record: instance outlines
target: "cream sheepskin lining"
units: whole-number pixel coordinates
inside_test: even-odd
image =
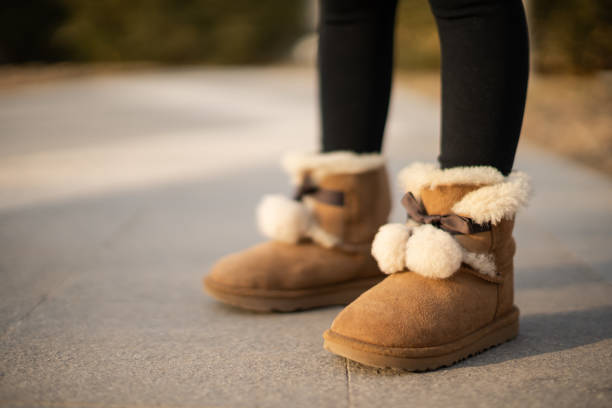
[[[357,174],[378,168],[384,165],[385,161],[382,155],[374,153],[370,154],[357,154],[353,152],[345,151],[337,151],[326,153],[291,153],[286,155],[282,160],[282,166],[291,176],[293,183],[297,184],[301,182],[303,175],[308,171],[315,182],[319,181],[327,175],[338,174]]]
[[[495,277],[497,274],[495,263],[495,258],[493,254],[469,252],[464,250],[463,257],[463,262],[471,267],[478,272],[491,277]]]
[[[446,169],[440,169],[434,164],[417,162],[399,171],[398,179],[403,190],[407,192],[412,192],[416,198],[420,198],[420,190],[427,187],[432,189],[442,185],[452,185],[465,184],[486,185],[498,183],[504,181],[504,176],[495,168],[488,166],[457,167]]]
[[[522,207],[526,205],[531,191],[529,179],[525,173],[519,172],[513,172],[507,177],[507,181],[488,186],[482,187],[467,194],[453,206],[452,211],[457,214],[469,217],[478,223],[490,222],[495,225],[504,218],[508,218],[512,216]]]
[[[421,190],[425,188],[431,189],[444,185],[478,185],[482,187],[467,194],[459,201],[455,203],[452,209],[454,213],[472,218],[475,222],[480,223],[490,222],[494,225],[503,219],[510,218],[523,206],[527,203],[531,190],[529,178],[524,172],[512,172],[508,177],[504,177],[497,169],[487,166],[458,167],[446,169],[439,169],[435,164],[415,163],[401,170],[398,177],[400,183],[404,191],[412,192],[415,197],[419,199]]]
[[[268,195],[263,197],[256,211],[256,217],[259,230],[267,238],[282,242],[293,244],[297,243],[302,237],[308,237],[323,247],[330,248],[338,244],[340,239],[324,230],[317,224],[311,210],[305,203],[293,200],[281,195]]]
[[[325,248],[331,248],[335,246],[340,243],[340,239],[332,234],[326,231],[317,224],[313,223],[310,228],[306,231],[305,236],[311,238],[315,242]]]

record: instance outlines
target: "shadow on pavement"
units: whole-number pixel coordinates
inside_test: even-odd
[[[468,367],[487,366],[530,357],[548,353],[552,353],[592,344],[612,338],[612,306],[605,306],[585,310],[550,314],[535,314],[522,317],[520,321],[521,327],[519,336],[514,340],[493,348],[450,367],[440,369],[435,371],[454,370]],[[414,373],[392,369],[376,369],[353,363],[359,370],[360,375],[368,376],[393,375],[415,375]]]

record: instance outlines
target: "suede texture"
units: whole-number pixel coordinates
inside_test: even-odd
[[[503,220],[488,231],[470,235],[457,236],[459,243],[470,252],[494,253],[498,276],[491,278],[482,275],[464,265],[448,279],[427,278],[409,271],[393,274],[364,293],[341,312],[332,323],[331,332],[347,340],[389,348],[389,354],[393,353],[392,348],[423,348],[447,345],[460,341],[476,331],[489,325],[499,318],[508,315],[513,309],[513,269],[512,258],[516,249],[512,236],[513,220]],[[421,190],[421,196],[424,206],[430,214],[448,214],[453,205],[467,193],[479,187],[471,185],[454,185]]]
[[[320,226],[326,231],[340,238],[343,243],[351,245],[359,245],[371,243],[379,227],[386,222],[391,208],[389,183],[386,168],[383,167],[362,173],[357,176],[351,175],[336,174],[325,177],[319,184],[320,188],[344,192],[344,206],[335,206],[313,200],[313,209]]]
[[[381,275],[373,257],[367,252],[351,253],[334,249],[327,249],[310,242],[305,242],[295,245],[272,241],[268,241],[234,254],[229,255],[218,261],[212,269],[208,278],[216,283],[232,289],[237,293],[249,293],[248,289],[277,291],[288,290],[302,290],[328,286],[357,279],[363,279]]]
[[[492,247],[492,251],[495,255],[496,268],[499,276],[502,280],[498,287],[498,303],[496,317],[502,316],[510,312],[513,307],[514,293],[514,277],[513,258],[516,251],[516,247],[512,232],[514,225],[514,218],[506,220],[502,220],[498,225],[494,227],[491,233],[493,238]]]
[[[482,280],[469,273],[459,272],[445,280],[426,278],[412,272],[402,272],[390,276],[363,294],[340,313],[331,326],[332,332],[360,341],[387,347],[426,347],[446,344],[485,325],[493,319],[497,304],[497,290],[494,284]]]
[[[370,251],[371,242],[378,228],[387,221],[390,210],[390,195],[386,169],[381,167],[358,174],[335,174],[324,177],[318,184],[322,188],[344,192],[344,206],[333,206],[310,199],[309,204],[313,210],[317,222],[324,230],[341,238],[341,245],[333,248],[324,248],[306,239],[296,244],[290,244],[273,241],[268,241],[218,260],[205,280],[236,294],[271,293],[277,294],[283,291],[297,291],[316,288],[324,289],[329,286],[376,277],[383,277]]]

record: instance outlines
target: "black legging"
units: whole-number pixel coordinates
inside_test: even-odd
[[[521,0],[428,0],[436,20],[441,44],[442,64],[442,114],[440,163],[443,168],[470,165],[491,165],[507,175],[511,170],[522,124],[525,102],[529,65],[527,24]],[[319,59],[320,104],[322,113],[322,151],[349,150],[360,152],[373,152],[381,150],[390,94],[393,59],[393,37],[397,0],[320,0]]]

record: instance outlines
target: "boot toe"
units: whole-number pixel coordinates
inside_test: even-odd
[[[331,329],[333,333],[348,339],[384,347],[416,348],[443,345],[481,327],[491,320],[495,311],[495,285],[477,282],[473,282],[474,278],[466,274],[460,274],[443,281],[425,278],[410,271],[392,275],[363,294],[341,312],[332,323]],[[481,299],[470,307],[464,299]],[[466,285],[466,281],[470,281],[471,285]]]
[[[287,244],[273,241],[269,241],[236,253],[225,256],[215,263],[205,281],[227,289],[244,289],[260,291],[281,290],[298,290],[307,288],[318,279],[324,278],[324,272],[334,266],[330,255],[323,264],[317,262],[321,257],[322,249],[314,245],[301,245]]]
[[[251,249],[240,252],[223,257],[214,264],[205,279],[206,283],[230,289],[258,289],[274,287],[274,282],[271,282],[276,274],[269,270],[269,265],[262,261],[261,255],[254,257]]]
[[[243,268],[241,264],[240,259],[236,259],[237,254],[220,258],[211,268],[209,273],[205,278],[205,282],[230,287],[253,286],[247,280],[249,275],[242,272]]]
[[[350,340],[381,346],[401,346],[411,342],[410,333],[405,330],[406,310],[402,310],[392,307],[382,294],[384,290],[379,284],[363,294],[340,312],[331,325],[331,332]]]

